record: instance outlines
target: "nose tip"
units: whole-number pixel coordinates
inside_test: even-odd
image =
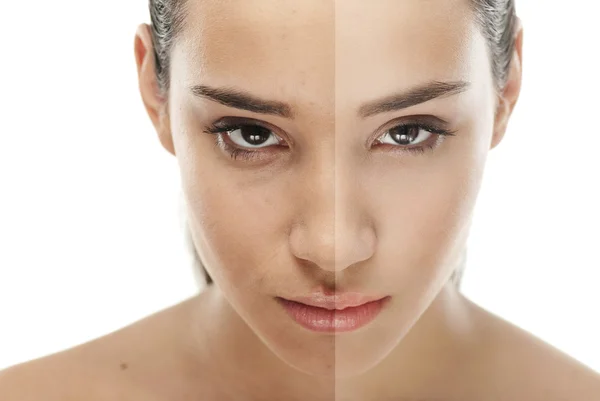
[[[326,271],[339,272],[359,263],[370,259],[374,253],[375,247],[375,237],[374,232],[367,224],[359,227],[353,227],[347,224],[337,224],[326,227],[316,222],[312,225],[299,227],[291,231],[290,240],[293,254],[298,258],[309,261]]]

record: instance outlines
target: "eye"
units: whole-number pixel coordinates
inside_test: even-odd
[[[378,141],[377,143],[406,146],[412,146],[420,144],[426,141],[435,134],[421,126],[415,125],[401,125],[388,130]]]
[[[271,159],[280,150],[288,147],[283,139],[272,130],[257,122],[238,122],[234,121],[220,120],[204,128],[204,132],[215,137],[215,145],[222,151],[234,160],[255,161],[263,161]]]
[[[256,125],[244,125],[225,131],[225,132],[233,143],[238,146],[241,147],[253,149],[261,148],[280,144],[280,141],[272,131],[264,127]]]

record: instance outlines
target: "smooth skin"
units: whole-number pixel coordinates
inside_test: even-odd
[[[20,365],[0,374],[0,393],[10,400],[237,400],[341,400],[348,401],[449,400],[600,400],[600,381],[594,372],[521,330],[471,303],[448,281],[464,248],[488,152],[501,142],[521,88],[522,30],[515,36],[516,48],[507,84],[496,91],[487,47],[467,0],[339,0],[331,3],[320,0],[190,0],[185,25],[172,52],[169,93],[160,92],[156,79],[150,28],[143,24],[136,33],[135,52],[142,98],[163,147],[178,159],[193,241],[215,284],[193,298],[110,335],[59,354]],[[322,288],[392,297],[374,323],[354,332],[335,335],[309,332],[292,321],[274,298],[308,294]],[[253,110],[240,110],[240,103],[215,96],[227,90],[253,98]],[[250,144],[242,133],[264,135],[265,145]],[[219,134],[204,132],[224,123],[235,126]],[[440,94],[416,101],[416,93],[432,93],[434,88]]]

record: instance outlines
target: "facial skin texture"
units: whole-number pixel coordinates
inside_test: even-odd
[[[420,1],[381,1],[368,3],[352,1],[339,4],[336,14],[336,71],[335,178],[335,232],[343,243],[337,243],[338,259],[344,259],[350,248],[359,246],[358,230],[364,230],[372,245],[367,259],[356,265],[340,266],[335,283],[341,287],[364,288],[369,292],[393,295],[390,306],[375,324],[362,332],[339,337],[336,341],[336,372],[354,372],[371,367],[391,352],[447,282],[465,239],[487,152],[490,147],[493,127],[494,96],[485,42],[473,23],[467,1],[438,1],[430,7],[423,7]],[[456,136],[446,138],[436,149],[418,155],[390,147],[365,151],[360,145],[381,127],[385,130],[400,122],[421,118],[415,116],[433,116],[445,121]],[[467,91],[403,110],[386,113],[363,119],[355,117],[361,103],[396,93],[405,93],[436,81],[471,83]]]
[[[507,92],[496,94],[486,45],[467,0],[288,1],[278,0],[190,0],[185,23],[172,54],[169,97],[161,97],[149,69],[141,78],[142,95],[164,147],[178,158],[194,243],[215,284],[210,304],[213,311],[202,338],[236,345],[258,361],[256,371],[274,369],[318,378],[332,388],[336,379],[359,380],[387,361],[390,370],[404,353],[399,346],[422,315],[442,293],[453,293],[448,280],[464,246],[488,151],[499,143],[519,92],[519,79],[509,83]],[[289,298],[324,288],[392,297],[388,305],[373,323],[355,332],[334,335],[311,333],[294,323],[273,297]],[[279,137],[282,145],[260,148],[253,159],[233,159],[216,145],[216,135],[204,133],[206,127],[224,118],[230,121],[261,124]],[[260,99],[287,103],[293,118],[237,110],[193,93],[193,86],[237,89]],[[364,105],[397,94],[406,94],[437,82],[464,84],[461,90],[411,107],[363,117]],[[423,124],[452,132],[453,136],[434,135],[417,146],[435,145],[417,153],[388,139],[384,145],[376,142],[399,124]]]

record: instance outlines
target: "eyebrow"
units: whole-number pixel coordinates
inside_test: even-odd
[[[294,118],[294,113],[292,107],[288,104],[279,101],[265,100],[257,97],[239,89],[223,87],[213,87],[202,85],[196,85],[191,88],[192,93],[197,96],[216,102],[229,107],[261,114],[265,114],[274,115],[290,119]]]
[[[464,81],[446,82],[435,81],[405,92],[390,95],[378,100],[370,102],[360,107],[359,114],[362,118],[367,118],[379,114],[393,111],[397,111],[418,105],[440,97],[445,97],[458,94],[464,92],[470,87],[470,83]]]

